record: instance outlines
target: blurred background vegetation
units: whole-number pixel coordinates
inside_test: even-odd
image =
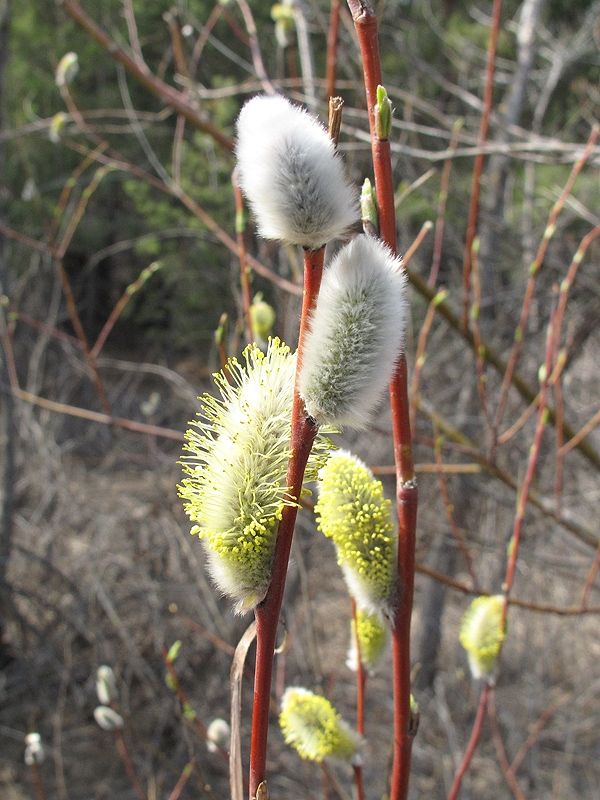
[[[164,680],[163,644],[185,641],[177,665],[199,719],[228,715],[230,651],[245,627],[214,594],[204,575],[200,545],[190,539],[177,496],[179,438],[220,360],[214,334],[223,313],[228,315],[226,350],[238,354],[244,342],[239,259],[220,234],[236,239],[236,204],[232,187],[234,122],[244,100],[270,85],[326,117],[325,79],[330,0],[295,0],[287,30],[273,20],[271,2],[250,2],[265,73],[261,75],[242,3],[208,0],[83,0],[83,11],[146,71],[185,98],[200,124],[182,123],[165,96],[157,96],[89,35],[60,2],[0,0],[0,294],[2,298],[2,528],[0,538],[0,797],[15,800],[36,796],[22,757],[24,733],[39,729],[49,748],[43,776],[48,799],[136,797],[111,740],[93,724],[93,675],[99,664],[110,663],[117,672],[133,758],[149,797],[168,798],[188,761],[200,770],[180,796],[228,797],[226,767],[206,751]],[[510,354],[529,273],[552,211],[600,115],[600,2],[594,0],[503,0],[478,227],[483,337],[505,358]],[[392,150],[397,191],[399,250],[405,253],[426,222],[439,220],[445,166],[451,169],[438,276],[431,282],[450,290],[450,305],[460,317],[465,238],[485,83],[492,3],[457,0],[378,0],[383,77],[396,110]],[[529,798],[598,798],[600,721],[597,616],[535,615],[521,609],[511,617],[500,718],[513,757],[546,711],[548,724],[520,768],[521,788]],[[434,469],[420,475],[419,561],[467,586],[469,578],[447,520],[449,506],[474,558],[481,587],[499,593],[514,516],[515,493],[526,467],[533,429],[529,422],[499,450],[489,470],[448,478],[449,500],[443,501]],[[445,798],[471,728],[475,698],[457,642],[457,624],[466,599],[430,578],[421,575],[417,585],[415,660],[420,662],[422,729],[415,745],[415,797]],[[597,545],[599,439],[592,431],[587,455],[573,451],[563,478],[562,512],[545,513],[561,501],[555,483],[555,441],[544,443],[535,487],[547,511],[530,511],[518,596],[563,609],[577,606]],[[328,545],[316,540],[309,514],[300,523],[286,615],[292,635],[286,679],[321,687],[352,715],[352,676],[341,672],[348,635],[346,598]],[[478,399],[475,357],[438,317],[430,329],[417,424],[417,464],[432,465],[441,414],[443,435],[464,434],[449,456],[474,460],[486,450],[489,432]],[[558,216],[533,296],[519,369],[536,392],[548,321],[562,280],[582,238],[600,224],[600,150],[596,144]],[[598,351],[599,246],[592,241],[568,302],[564,415],[576,431],[596,413],[600,389]],[[370,176],[370,150],[360,62],[350,17],[342,3],[336,91],[346,101],[340,147],[354,181]],[[57,267],[56,248],[68,240],[62,261],[91,348],[120,298],[150,264],[160,266],[131,296],[95,362],[112,414],[171,431],[135,432],[40,405],[36,398],[99,413],[106,411],[85,363]],[[384,794],[390,706],[384,668],[373,680],[366,774],[370,798]],[[252,268],[252,293],[261,292],[277,313],[274,332],[294,346],[299,295]],[[489,730],[464,797],[518,797],[504,780]],[[273,797],[321,797],[319,775],[285,755],[282,744],[273,756],[284,766],[273,782]],[[299,254],[255,238],[247,219],[245,245],[264,268],[299,286]],[[384,413],[373,432],[344,440],[373,466],[392,463],[388,420]],[[410,261],[413,270],[427,283],[436,253],[431,231]],[[411,360],[428,310],[428,296],[413,292],[413,330],[407,349]],[[66,52],[75,52],[80,69],[66,87],[56,86],[55,70]],[[519,421],[528,404],[510,392],[505,425]],[[486,375],[489,397],[499,397],[501,380],[491,368]],[[188,74],[175,60],[180,44]],[[10,394],[15,379],[27,397]],[[208,228],[198,206],[217,223]],[[334,612],[344,621],[332,630]],[[595,587],[589,605],[599,606]]]

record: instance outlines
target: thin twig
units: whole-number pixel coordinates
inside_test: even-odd
[[[462,326],[465,331],[468,327],[468,318],[470,302],[470,284],[472,260],[472,246],[476,233],[479,208],[479,197],[484,157],[484,152],[479,152],[475,157],[471,195],[465,247],[465,256],[463,266],[463,305]],[[492,19],[487,56],[486,77],[482,113],[477,147],[482,148],[487,136],[489,121],[492,105],[492,94],[497,41],[500,23],[502,0],[493,0]]]
[[[462,780],[468,768],[478,744],[481,733],[482,725],[486,710],[487,698],[490,688],[488,683],[486,682],[483,687],[476,716],[471,735],[463,760],[455,776],[454,781],[449,794],[447,800],[456,800],[461,786]]]
[[[495,700],[495,691],[492,686],[488,694],[488,701],[487,705],[493,739],[499,764],[506,780],[514,796],[518,800],[526,800],[516,780],[514,773],[510,767],[503,744],[496,713]]]

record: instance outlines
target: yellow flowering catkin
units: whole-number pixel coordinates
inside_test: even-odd
[[[187,476],[179,487],[179,494],[185,501],[185,511],[195,524],[191,533],[197,533],[204,541],[212,577],[220,590],[234,599],[236,612],[242,613],[263,600],[270,582],[274,548],[285,499],[285,484],[289,447],[295,361],[287,346],[274,338],[264,353],[254,344],[244,351],[245,365],[232,358],[227,365],[227,374],[215,374],[215,382],[221,394],[220,400],[205,394],[202,410],[187,432],[183,468]],[[331,444],[321,437],[316,442],[308,464],[306,480],[314,480],[324,460],[322,451]]]
[[[358,668],[358,662],[356,644],[356,636],[359,642],[361,663],[369,670],[373,670],[379,662],[385,649],[389,636],[389,624],[378,616],[359,609],[356,614],[356,622],[352,619],[351,644],[346,665],[355,672]]]
[[[319,498],[315,508],[319,528],[334,541],[338,555],[338,562],[342,569],[351,594],[356,600],[358,607],[372,614],[389,613],[395,599],[397,572],[396,560],[397,540],[391,515],[392,503],[384,497],[382,483],[375,479],[363,462],[347,451],[339,451],[331,456],[319,475]]]
[[[327,699],[303,688],[287,688],[282,697],[282,707],[279,721],[286,743],[292,745],[302,758],[320,762],[327,758],[349,761],[354,757],[358,748],[358,740],[356,735],[342,719]]]
[[[502,627],[503,596],[480,596],[473,601],[463,616],[459,636],[461,644],[467,652],[471,671],[474,678],[485,678],[488,682],[493,683],[497,658],[503,641],[505,637],[505,632]]]

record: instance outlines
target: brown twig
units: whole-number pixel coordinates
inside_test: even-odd
[[[119,755],[123,763],[131,783],[139,799],[140,800],[147,800],[146,794],[138,778],[125,743],[122,729],[116,729],[114,732],[115,741]]]
[[[457,146],[459,132],[465,121],[459,118],[454,124],[452,131],[452,137],[449,146],[449,151],[444,163],[442,174],[435,231],[433,255],[431,268],[427,283],[432,289],[437,282],[441,260],[446,206],[448,195],[449,184],[454,152]]]
[[[443,467],[439,432],[436,428],[435,433],[435,446],[434,450],[436,461],[438,468],[437,475],[440,494],[446,513],[447,518],[451,528],[452,534],[462,554],[472,581],[473,589],[476,590],[478,586],[477,576],[475,572],[471,555],[464,540],[463,536],[456,523],[452,509],[453,505],[450,501],[442,468]]]
[[[113,309],[101,331],[92,349],[90,354],[93,359],[97,358],[107,338],[123,310],[135,293],[141,289],[146,282],[160,267],[160,262],[154,262],[143,270],[136,281],[129,285]]]
[[[62,8],[88,32],[115,60],[121,64],[145,86],[154,94],[184,117],[197,129],[207,133],[227,151],[232,152],[234,148],[233,141],[211,122],[201,118],[185,96],[152,74],[148,69],[141,66],[118,46],[85,12],[75,0],[56,0],[58,5]]]
[[[514,773],[510,768],[502,740],[497,717],[495,703],[495,691],[492,686],[488,694],[488,701],[487,705],[493,739],[499,764],[506,780],[514,796],[518,800],[526,800],[516,780]]]
[[[502,628],[506,628],[506,621],[508,606],[508,597],[511,590],[515,572],[524,517],[528,496],[539,456],[542,436],[545,428],[547,419],[546,408],[546,399],[549,375],[551,371],[552,357],[552,332],[554,317],[553,312],[548,332],[545,361],[540,383],[540,397],[536,429],[533,443],[531,447],[526,471],[523,483],[518,499],[513,532],[508,550],[509,554],[505,580],[503,586],[504,602],[502,612]]]
[[[484,152],[479,152],[475,157],[465,248],[465,254],[463,266],[463,304],[462,327],[467,331],[470,302],[470,284],[472,260],[472,247],[476,233],[479,208],[479,198],[484,156]],[[486,139],[492,105],[492,94],[497,41],[500,23],[502,0],[494,0],[492,11],[492,20],[488,47],[484,96],[478,141],[478,147],[482,149]]]
[[[426,235],[433,227],[433,223],[430,221],[426,221],[422,226],[417,236],[403,257],[403,265],[405,269],[416,251],[421,244]]]
[[[236,219],[235,226],[240,265],[240,275],[242,291],[242,299],[246,339],[249,344],[254,340],[251,317],[251,294],[249,278],[249,270],[247,266],[247,258],[244,234],[245,230],[245,211],[242,193],[238,184],[236,171],[235,169],[232,177],[235,196],[236,210]]]
[[[481,733],[482,725],[485,714],[488,694],[490,690],[490,685],[486,682],[483,687],[475,720],[468,745],[462,762],[456,774],[449,794],[447,800],[456,800],[459,792],[463,777],[467,770],[477,747]]]
[[[446,298],[448,293],[442,286],[436,295],[430,300],[426,316],[420,332],[415,359],[415,363],[410,393],[411,401],[411,408],[410,412],[411,420],[411,428],[414,437],[416,430],[416,420],[418,391],[421,371],[425,363],[425,351],[427,340],[435,314],[436,306]]]
[[[556,229],[556,220],[568,197],[575,181],[589,157],[600,130],[600,126],[594,126],[583,153],[573,167],[568,180],[559,198],[551,210],[543,237],[535,259],[530,268],[528,281],[524,297],[521,314],[514,336],[515,340],[509,360],[504,373],[504,377],[494,423],[494,435],[495,437],[503,416],[508,396],[508,390],[512,382],[516,365],[521,349],[537,275],[542,265],[548,244]],[[493,455],[495,443],[492,439],[491,454]]]

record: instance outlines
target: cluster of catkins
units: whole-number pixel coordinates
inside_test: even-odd
[[[284,344],[272,339],[264,353],[254,344],[244,351],[244,364],[232,358],[225,373],[215,377],[222,398],[205,397],[202,411],[187,434],[184,469],[187,474],[180,487],[187,512],[206,545],[211,573],[218,587],[235,601],[235,611],[242,612],[260,603],[269,587],[275,541],[285,499],[285,484],[296,359]],[[364,427],[388,384],[401,349],[406,311],[405,280],[400,261],[378,238],[360,234],[347,243],[325,267],[318,301],[309,321],[298,378],[298,388],[307,412],[319,426]],[[238,179],[263,236],[316,251],[335,238],[344,238],[360,216],[357,193],[346,177],[343,162],[325,128],[314,117],[280,96],[257,96],[244,105],[237,122]],[[307,467],[305,479],[314,481],[329,455],[330,442],[319,434]],[[378,602],[368,604],[371,612],[381,612],[388,589],[378,588]],[[359,572],[364,569],[369,542],[365,540]],[[322,528],[332,535],[322,512]],[[389,524],[383,538],[390,535]]]
[[[235,611],[243,612],[263,601],[270,584],[275,541],[286,498],[286,479],[296,362],[288,347],[272,338],[264,352],[255,344],[245,349],[243,364],[231,358],[226,373],[215,376],[221,398],[205,397],[202,411],[186,435],[184,469],[187,474],[179,488],[188,512],[205,544],[212,576],[218,587],[235,601]],[[375,236],[362,234],[350,239],[325,266],[317,302],[308,322],[296,384],[307,413],[323,431],[342,427],[363,428],[375,410],[390,380],[402,347],[406,313],[405,278],[400,260]],[[306,250],[318,250],[334,239],[347,239],[361,215],[357,193],[348,180],[341,157],[324,127],[311,115],[280,96],[256,96],[243,107],[237,122],[237,169],[240,186],[250,206],[262,236],[301,246]],[[317,512],[320,529],[334,540],[342,568],[358,610],[353,639],[359,641],[361,656],[369,666],[376,661],[386,640],[385,618],[391,615],[396,595],[396,540],[390,502],[363,463],[346,452],[331,454],[331,443],[319,432],[306,469],[305,480],[321,479]],[[315,699],[310,716],[335,726]],[[322,740],[342,742],[341,749],[349,747],[345,734],[323,735]]]

